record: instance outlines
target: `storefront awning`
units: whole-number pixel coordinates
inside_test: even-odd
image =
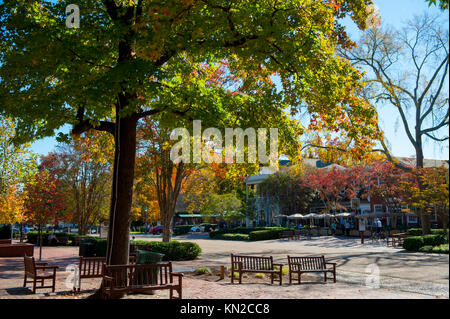
[[[204,217],[200,214],[180,214],[178,215],[177,216],[177,217],[184,218],[195,218]]]

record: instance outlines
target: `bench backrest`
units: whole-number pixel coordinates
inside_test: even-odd
[[[271,256],[267,257],[257,256],[253,256],[235,255],[231,254],[231,259],[232,267],[238,268],[237,267],[237,263],[240,262],[242,263],[242,267],[243,269],[252,270],[273,270],[273,257]]]
[[[103,265],[104,269],[104,274],[113,278],[113,285],[117,288],[129,288],[141,286],[162,286],[171,283],[170,273],[172,272],[172,266],[171,262],[161,262],[156,264],[148,264],[142,265],[138,264],[120,265]]]
[[[106,261],[106,257],[80,257],[79,269],[81,278],[91,278],[102,277],[103,275],[103,265]]]
[[[306,270],[325,269],[325,260],[324,256],[310,257],[296,257],[288,256],[288,264],[290,269],[294,271],[301,270]]]
[[[36,273],[35,262],[34,257],[24,256],[24,262],[25,272],[27,275],[34,276]]]
[[[80,257],[79,269],[81,278],[95,278],[103,276],[103,265],[106,261],[106,257]],[[136,264],[136,256],[129,256],[129,264]]]

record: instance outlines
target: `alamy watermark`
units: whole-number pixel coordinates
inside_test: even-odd
[[[174,163],[178,163],[182,161],[185,163],[199,163],[203,162],[208,163],[256,163],[258,158],[258,163],[274,165],[278,159],[278,128],[269,128],[270,137],[266,136],[268,132],[267,128],[247,128],[244,130],[241,128],[225,128],[225,144],[222,136],[222,132],[216,128],[206,128],[202,134],[201,120],[193,120],[192,153],[191,150],[191,135],[188,129],[184,128],[177,128],[172,131],[170,137],[172,141],[182,139],[171,148],[170,158]],[[247,138],[247,161],[245,161],[245,138]],[[269,154],[267,156],[267,140],[269,139]],[[236,145],[233,141],[236,140]]]
[[[67,15],[66,20],[66,24],[67,28],[79,28],[80,26],[80,10],[78,5],[74,4],[71,4],[66,7],[66,13]]]
[[[370,264],[366,267],[365,271],[367,275],[366,278],[365,285],[370,288],[380,288],[380,270],[377,264],[373,263],[375,264]]]

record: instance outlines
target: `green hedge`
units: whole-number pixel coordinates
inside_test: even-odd
[[[216,238],[216,236],[220,236],[220,235],[228,233],[229,234],[245,234],[249,235],[251,232],[265,230],[275,230],[279,231],[284,230],[289,230],[289,228],[281,227],[237,227],[235,228],[219,229],[209,233],[210,238]]]
[[[408,229],[408,234],[412,236],[422,236],[422,229],[420,228],[411,228],[413,229]],[[430,232],[430,234],[435,235],[441,234],[445,234],[447,232],[443,229],[431,229]]]
[[[192,225],[178,225],[174,227],[173,235],[175,236],[189,233],[190,229],[194,226]]]
[[[421,248],[425,246],[436,246],[443,245],[447,243],[448,245],[448,238],[445,234],[440,234],[438,235],[413,236],[404,239],[403,246],[404,249],[411,251],[420,251],[420,247]]]
[[[72,233],[55,233],[56,238],[63,237],[67,237],[68,241],[68,245],[69,244],[73,243],[76,237],[85,238],[90,238],[91,236],[86,235],[82,236]],[[37,231],[31,231],[27,233],[27,242],[30,243],[38,245],[39,243],[39,232]],[[43,231],[42,234],[42,238],[43,246],[48,246],[49,244],[48,239],[48,235],[49,235],[53,232],[49,232]]]
[[[231,240],[245,241],[249,240],[249,236],[248,234],[230,233],[226,233],[224,234],[219,234],[213,238],[216,238],[214,239]]]
[[[447,244],[443,244],[445,245],[434,246],[428,245],[424,246],[419,249],[420,252],[433,253],[449,254],[449,245]]]
[[[201,249],[199,245],[195,243],[189,242],[177,242],[179,241],[163,242],[135,241],[134,244],[143,245],[140,249],[155,252],[161,253],[165,255],[163,260],[167,261],[186,260],[192,260],[198,257],[201,253]]]
[[[278,239],[282,230],[261,230],[259,231],[254,231],[249,234],[249,239],[252,241],[267,240],[274,239]]]

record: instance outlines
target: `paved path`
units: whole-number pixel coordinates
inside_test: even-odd
[[[174,237],[180,241],[190,241],[198,243],[202,249],[202,255],[194,261],[173,262],[175,270],[189,271],[201,266],[216,267],[222,265],[229,266],[231,252],[253,255],[273,255],[276,262],[287,264],[286,255],[325,255],[327,260],[337,263],[337,283],[324,284],[318,278],[301,285],[285,285],[255,284],[231,285],[227,279],[215,282],[209,282],[192,278],[185,278],[183,293],[185,298],[349,298],[449,298],[449,255],[443,255],[406,252],[402,249],[388,247],[368,242],[362,246],[357,238],[327,237],[319,237],[308,240],[273,240],[253,242],[210,240],[207,234],[191,234]],[[28,288],[21,288],[23,283],[23,260],[19,258],[0,258],[0,298],[75,298],[66,286],[66,280],[69,273],[64,271],[68,264],[77,263],[78,257],[78,247],[43,247],[43,260],[60,266],[57,275],[57,294],[47,294],[51,290],[46,289],[35,295],[30,295]],[[81,287],[87,293],[98,287],[101,280],[84,279]],[[374,277],[374,265],[378,266],[380,289],[370,288],[378,282],[369,279]],[[165,290],[153,296],[129,296],[129,298],[167,298]],[[161,241],[160,236],[136,236],[137,240]],[[39,256],[39,250],[35,247],[35,257]],[[77,297],[87,296],[83,294]],[[365,285],[368,280],[369,286]]]
[[[209,266],[230,265],[230,252],[235,253],[261,255],[272,255],[276,262],[287,264],[287,255],[325,255],[327,260],[337,263],[337,281],[363,285],[371,278],[369,274],[374,274],[375,264],[379,271],[381,287],[400,290],[434,296],[449,297],[449,255],[418,253],[412,253],[400,248],[387,247],[379,243],[372,244],[370,240],[366,240],[365,244],[361,245],[359,238],[325,236],[312,238],[308,240],[272,240],[252,242],[216,240],[210,240],[206,234],[191,234],[174,238],[180,241],[192,241],[198,243],[202,249],[202,255],[196,261],[182,262],[177,262],[175,266],[187,269],[202,266]],[[135,240],[161,240],[156,236],[137,236]]]

